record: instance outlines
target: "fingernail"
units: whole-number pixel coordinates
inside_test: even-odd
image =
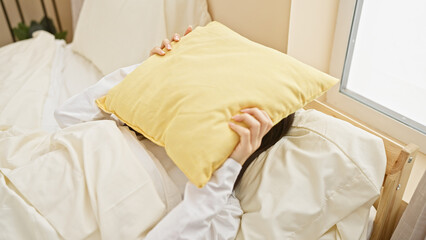
[[[180,40],[179,36],[176,35],[175,38],[178,42]]]
[[[166,53],[162,50],[161,49],[161,54],[165,54]]]
[[[169,44],[167,44],[167,49],[170,50],[171,50],[171,45]]]

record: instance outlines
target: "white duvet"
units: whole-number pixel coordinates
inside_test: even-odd
[[[23,41],[0,48],[0,124],[16,125],[31,129],[41,126],[41,120],[44,104],[50,84],[52,62],[56,51],[57,45],[53,36],[44,32],[40,32],[35,38]]]
[[[114,121],[103,120],[77,124],[54,133],[38,130],[29,132],[0,126],[0,239],[132,239],[141,238],[169,211],[181,200],[179,192],[167,176],[156,158],[146,151],[126,127],[117,127]],[[366,239],[369,208],[379,194],[384,170],[385,156],[379,139],[348,125],[333,121],[328,124],[322,114],[314,111],[306,111],[299,114],[288,137],[284,138],[256,161],[247,171],[237,191],[244,212],[237,239]],[[336,133],[353,133],[345,140],[333,141],[329,139]],[[352,152],[361,149],[365,151]]]
[[[15,126],[27,129],[35,129],[42,128],[49,131],[54,131],[59,128],[52,114],[55,109],[68,98],[98,81],[102,76],[95,66],[79,55],[73,52],[70,45],[66,45],[64,41],[60,40],[55,40],[54,36],[44,31],[40,31],[35,33],[33,38],[5,46],[0,49],[0,124],[4,125]]]
[[[99,239],[135,239],[143,236],[166,214],[166,207],[159,195],[150,176],[139,158],[148,156],[135,156],[123,134],[113,121],[97,121],[73,126],[55,133],[36,131],[24,133],[15,128],[5,129],[0,133],[0,239],[56,239],[60,237],[67,239]]]

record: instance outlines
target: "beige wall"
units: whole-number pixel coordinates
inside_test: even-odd
[[[334,30],[339,2],[339,0],[327,0],[323,1],[309,0],[299,0],[295,1],[287,0],[270,0],[266,1],[250,0],[209,0],[209,8],[212,18],[223,23],[237,32],[250,39],[265,45],[287,53],[292,56],[323,71],[328,72],[332,49],[333,44]]]
[[[287,52],[288,27],[289,25],[291,0],[265,0],[261,1],[257,0],[208,0],[210,13],[213,19],[219,21],[244,36],[251,40],[273,48],[283,52]]]
[[[288,54],[320,70],[328,73],[333,43],[334,33],[339,0],[326,0],[322,1],[312,0],[299,0],[295,1],[292,1],[291,8],[290,21],[288,39]]]
[[[7,25],[4,14],[2,10],[0,10],[0,46],[3,46],[11,42],[12,42],[12,37],[10,36],[10,32]]]
[[[43,16],[43,12],[40,1],[34,0],[20,0],[19,3],[20,3],[24,18],[26,24],[29,25],[30,21],[33,20],[40,21],[44,15]],[[56,0],[56,4],[57,6],[60,19],[63,30],[68,31],[67,38],[68,43],[72,40],[72,24],[71,13],[70,0]],[[19,13],[17,9],[15,0],[3,0],[8,13],[12,28],[17,26],[20,21]],[[13,42],[5,18],[4,14],[2,10],[0,10],[0,46]],[[46,6],[47,14],[54,22],[56,29],[59,31],[52,2],[52,0],[44,0]]]

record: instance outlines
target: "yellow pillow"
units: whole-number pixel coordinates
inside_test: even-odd
[[[229,128],[228,123],[233,115],[237,115],[242,108],[257,107],[266,111],[275,124],[321,94],[337,82],[338,80],[280,52],[248,40],[218,22],[212,22],[204,27],[198,27],[179,42],[173,45],[173,50],[163,56],[152,56],[144,62],[118,85],[110,90],[107,95],[97,100],[98,106],[107,113],[111,113],[158,145],[164,146],[169,156],[194,185],[201,187],[206,184],[215,170],[227,159],[239,141],[239,136]]]

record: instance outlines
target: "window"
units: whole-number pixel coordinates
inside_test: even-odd
[[[357,0],[356,5],[342,77],[340,92],[415,129],[426,135],[426,16],[424,12],[426,8],[426,0],[408,0],[404,1],[390,0],[383,0],[369,1]]]

